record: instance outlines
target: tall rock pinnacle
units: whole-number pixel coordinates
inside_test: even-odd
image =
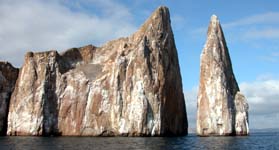
[[[216,135],[246,135],[249,133],[248,122],[248,105],[246,100],[244,96],[239,92],[239,88],[236,80],[234,75],[228,49],[226,43],[222,29],[219,21],[216,15],[212,15],[207,34],[207,40],[201,55],[200,75],[200,79],[198,97],[197,127],[197,134],[201,136]]]
[[[20,71],[16,86],[11,99],[10,104],[7,135],[51,135],[53,134],[75,136],[157,136],[180,135],[187,134],[187,118],[178,58],[171,26],[169,12],[166,7],[159,7],[143,25],[138,31],[131,36],[126,38],[122,38],[108,42],[101,47],[96,47],[91,45],[79,48],[75,48],[68,50],[61,54],[55,51],[35,53],[30,52],[26,54],[24,64]]]

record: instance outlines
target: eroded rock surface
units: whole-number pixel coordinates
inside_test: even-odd
[[[236,80],[234,75],[228,49],[226,43],[222,29],[219,21],[217,17],[213,15],[210,22],[207,35],[207,40],[204,48],[201,55],[201,59],[200,80],[198,98],[197,126],[197,134],[201,136],[216,135],[246,135],[249,133],[248,122],[248,104],[244,96],[239,92],[239,88]]]
[[[171,27],[169,12],[166,7],[159,7],[152,15],[142,26],[138,31],[129,37],[125,38],[121,38],[107,43],[101,47],[87,46],[80,48],[73,48],[59,55],[56,51],[51,51],[39,53],[27,53],[25,57],[25,61],[18,78],[11,100],[8,122],[8,135],[58,135],[81,136],[151,136],[182,135],[187,133],[187,119],[177,52]]]
[[[10,99],[11,94],[14,89],[18,74],[18,69],[13,67],[10,63],[6,62],[0,62],[0,135],[4,135],[6,134],[7,126],[7,120],[8,110]]]

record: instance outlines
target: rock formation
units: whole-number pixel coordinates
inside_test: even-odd
[[[7,122],[8,108],[11,94],[14,89],[14,88],[18,74],[18,69],[14,68],[10,63],[6,62],[0,62],[0,135],[5,135],[6,133],[7,126]]]
[[[26,54],[24,64],[20,71],[14,92],[11,97],[8,120],[8,135],[57,135],[80,136],[159,136],[182,135],[187,133],[187,119],[177,52],[171,27],[169,12],[166,7],[159,7],[137,32],[126,38],[121,38],[107,43],[101,47],[96,47],[91,45],[79,48],[75,48],[68,50],[61,54],[55,51],[36,53],[30,52]]]
[[[197,134],[201,136],[218,135],[246,135],[249,133],[248,122],[248,105],[246,100],[244,96],[239,92],[239,88],[234,75],[230,58],[229,53],[221,26],[219,21],[217,17],[213,15],[210,22],[207,35],[207,40],[201,56],[200,80],[198,96],[197,128]]]

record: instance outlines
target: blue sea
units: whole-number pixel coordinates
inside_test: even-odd
[[[63,150],[84,150],[88,149],[105,150],[111,150],[115,149],[123,150],[127,149],[132,150],[170,150],[175,149],[179,150],[183,149],[204,150],[260,150],[264,149],[268,150],[279,149],[279,132],[260,132],[258,133],[251,133],[250,136],[224,137],[199,137],[194,134],[189,134],[188,136],[180,137],[10,137],[8,136],[4,137],[0,137],[0,150],[56,150],[56,149]]]

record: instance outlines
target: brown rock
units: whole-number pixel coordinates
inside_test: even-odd
[[[13,67],[10,63],[6,62],[0,62],[0,135],[4,135],[6,134],[7,126],[7,122],[8,108],[10,100],[10,97],[15,85],[18,74],[18,69]]]
[[[239,88],[237,82],[233,73],[232,66],[228,50],[222,29],[219,21],[215,15],[212,15],[207,35],[207,41],[201,55],[200,83],[199,87],[198,100],[197,127],[197,134],[201,136],[216,135],[246,135],[249,133],[248,122],[248,105],[246,100],[244,96],[239,92]]]
[[[12,135],[54,135],[85,136],[155,136],[182,135],[187,133],[187,119],[177,52],[171,27],[169,12],[166,7],[159,7],[137,32],[131,36],[126,38],[121,38],[107,43],[101,47],[87,46],[80,48],[75,48],[68,50],[60,55],[56,51],[52,51],[39,53],[29,53],[26,55],[25,62],[20,72],[16,87],[11,99],[8,123],[8,129],[7,134]]]

